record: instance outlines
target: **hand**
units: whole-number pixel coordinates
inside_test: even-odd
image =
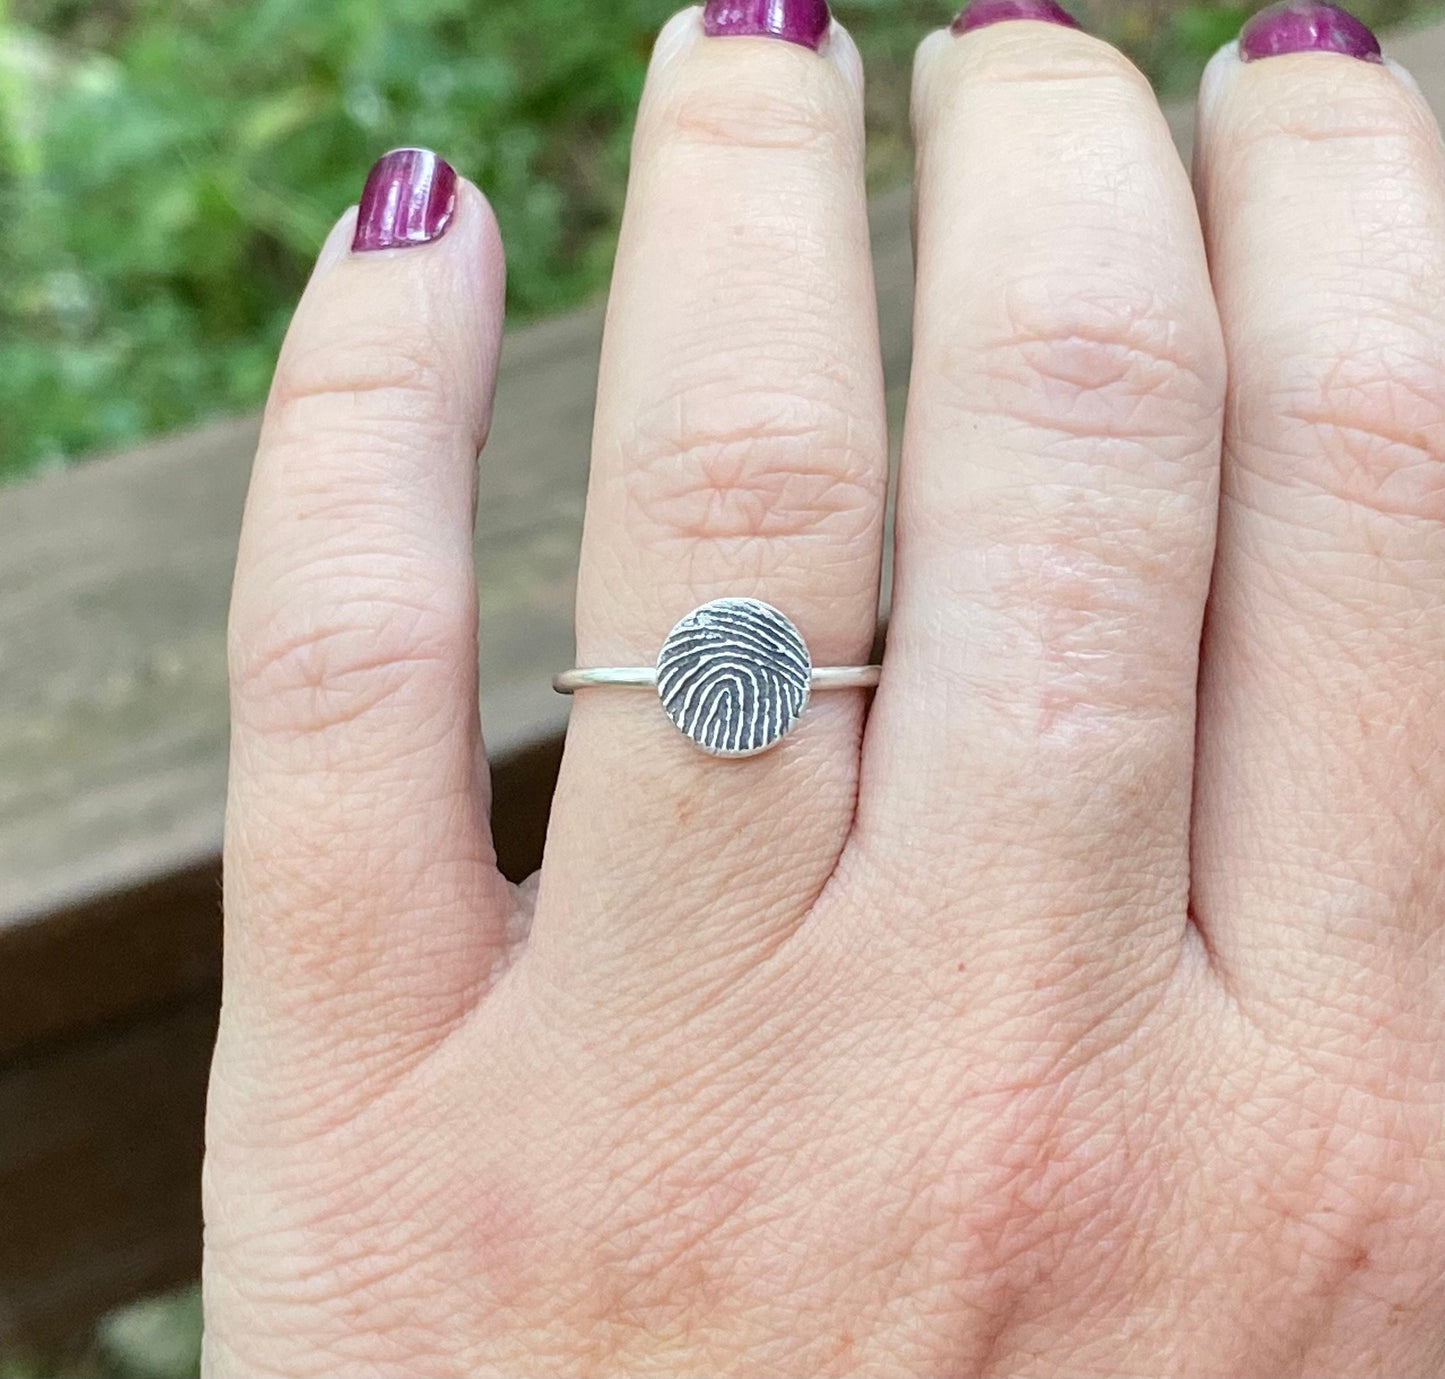
[[[1369,59],[1369,32],[1308,1],[1260,19],[1204,80],[1197,205],[1149,87],[1115,50],[1061,23],[983,21],[1050,12],[1044,0],[980,0],[967,22],[923,42],[916,75],[918,280],[913,378],[901,465],[892,620],[880,690],[821,693],[776,751],[735,762],[699,753],[641,691],[593,689],[576,697],[541,879],[514,891],[494,870],[477,716],[470,520],[502,317],[502,250],[484,197],[427,154],[388,157],[324,250],[281,357],[252,484],[231,615],[234,733],[226,858],[227,992],[213,1079],[206,1174],[208,1365],[213,1375],[1429,1374],[1445,1367],[1445,467],[1445,152],[1423,100],[1399,71]],[[764,597],[793,617],[821,666],[865,662],[874,627],[888,451],[865,219],[861,74],[855,49],[814,0],[785,0],[785,38],[728,34],[757,8],[718,0],[662,32],[643,103],[606,336],[577,609],[578,666],[647,664],[680,614],[724,593]]]

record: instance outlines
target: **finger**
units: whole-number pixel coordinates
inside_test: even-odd
[[[884,677],[868,728],[858,844],[886,889],[900,888],[898,865],[927,865],[953,902],[896,929],[900,940],[966,957],[971,971],[1037,972],[1018,952],[1069,954],[1064,970],[1099,990],[1101,969],[1132,967],[1156,976],[1172,965],[1184,923],[1196,653],[1212,544],[1224,369],[1194,202],[1165,123],[1146,81],[1114,48],[1058,22],[975,22],[974,10],[921,46],[915,72],[918,279],[912,378],[898,501],[894,597]],[[1003,942],[996,915],[1020,914]]]
[[[229,626],[233,729],[226,849],[227,1003],[258,1003],[327,1029],[344,1015],[354,1048],[429,1037],[466,1008],[500,939],[506,896],[490,854],[476,707],[476,604],[470,544],[476,454],[487,429],[502,317],[503,262],[495,224],[483,197],[434,156],[413,149],[386,155],[371,172],[354,232],[348,216],[331,237],[291,324],[269,400],[244,519]]]
[[[723,595],[755,596],[776,605],[798,625],[818,665],[865,661],[875,627],[886,455],[885,417],[864,195],[861,79],[856,50],[818,2],[714,6],[678,15],[660,36],[642,103],[604,347],[577,607],[579,665],[651,665],[671,625],[697,604]],[[741,953],[805,910],[831,871],[851,821],[864,697],[857,691],[818,692],[794,732],[773,751],[738,761],[709,757],[671,727],[654,693],[594,689],[576,695],[534,929],[568,930],[575,961],[596,969],[591,939],[624,953],[636,937],[655,955],[692,953],[710,931]],[[820,46],[756,32],[759,15]],[[560,896],[587,897],[586,913],[545,913]],[[689,914],[688,925],[657,932],[661,915]]]
[[[1420,948],[1438,939],[1441,925],[1441,822],[1445,809],[1445,499],[1439,459],[1445,440],[1445,157],[1433,118],[1408,77],[1377,62],[1374,38],[1351,16],[1317,3],[1264,12],[1209,68],[1201,97],[1199,186],[1232,371],[1219,551],[1203,658],[1195,906],[1223,970],[1247,991],[1337,1008],[1358,1007],[1361,966],[1389,971],[1399,992],[1436,980]]]

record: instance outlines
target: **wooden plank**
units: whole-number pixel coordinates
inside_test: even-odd
[[[211,859],[171,875],[113,895],[102,895],[41,922],[13,926],[0,934],[0,1062],[39,1042],[181,999],[220,983],[220,859]]]
[[[121,892],[99,896],[43,920],[0,930],[0,1064],[36,1043],[177,1000],[219,984],[221,942],[221,860],[215,856],[179,872]],[[493,766],[494,838],[499,866],[508,877],[521,881],[540,865],[552,790],[561,758],[561,732],[499,755]]]
[[[132,1027],[104,1030],[81,1042],[64,1042],[36,1057],[0,1066],[0,1351],[56,1337],[107,1307],[196,1276],[200,1255],[199,1181],[205,1092],[217,1007],[212,990]]]

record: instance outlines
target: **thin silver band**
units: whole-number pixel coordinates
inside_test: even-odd
[[[555,691],[565,694],[593,687],[657,688],[658,678],[656,667],[609,667],[605,668],[575,668],[553,675],[552,684]],[[868,689],[878,686],[882,667],[878,665],[857,666],[812,667],[810,687],[814,690],[839,689]]]

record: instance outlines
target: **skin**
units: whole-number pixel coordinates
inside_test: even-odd
[[[349,216],[324,250],[281,357],[247,509],[231,622],[234,728],[226,865],[226,988],[205,1161],[207,1368],[211,1375],[1437,1374],[1445,1370],[1445,469],[1445,152],[1422,98],[1398,70],[1329,52],[1213,62],[1203,86],[1195,200],[1148,85],[1112,47],[1063,26],[1014,21],[924,41],[916,69],[918,283],[912,387],[901,460],[892,620],[881,689],[820,695],[779,751],[726,764],[696,753],[643,694],[599,690],[577,696],[541,876],[514,890],[494,871],[479,732],[470,525],[502,319],[502,248],[483,196],[463,182],[449,231],[425,247],[351,255]],[[865,222],[860,64],[838,25],[821,51],[765,38],[705,38],[692,11],[662,32],[643,103],[604,348],[577,611],[578,665],[645,665],[678,615],[719,594],[759,595],[790,613],[822,665],[866,660],[879,572],[888,451]]]

